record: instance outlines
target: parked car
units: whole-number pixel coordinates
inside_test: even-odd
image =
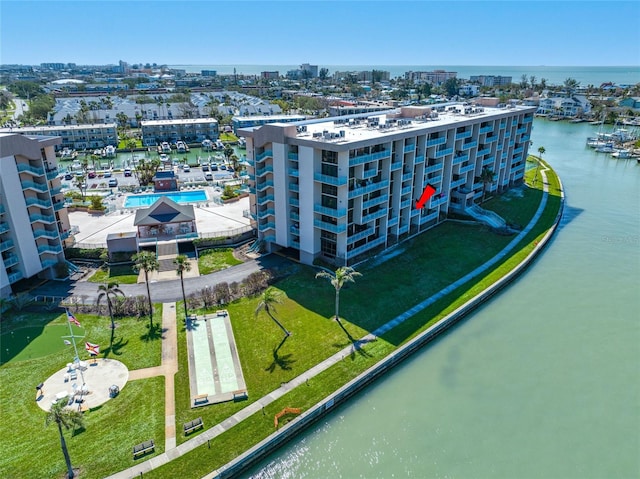
[[[218,171],[218,165],[214,164],[210,165],[211,171]]]
[[[64,179],[67,180],[71,180],[73,179],[73,175],[71,173],[67,173],[64,175]]]
[[[104,174],[104,178],[108,178],[112,177],[112,172],[110,171],[105,171]]]
[[[109,178],[108,186],[111,187],[116,187],[118,186],[118,182],[117,178],[111,178],[110,180]]]
[[[93,170],[89,170],[87,175],[89,179],[94,178],[96,177],[96,172]]]
[[[202,166],[202,171],[204,172],[209,171],[209,164],[207,163],[203,163]]]
[[[213,176],[211,172],[207,172],[206,174],[205,172],[205,180],[208,181],[213,181]]]
[[[190,166],[188,164],[184,164],[182,167],[183,171],[186,172],[190,172]]]
[[[132,176],[132,172],[130,168],[125,168],[124,171],[124,176],[126,177],[130,177]]]

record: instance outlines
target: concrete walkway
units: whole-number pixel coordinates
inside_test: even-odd
[[[533,228],[540,218],[546,206],[548,195],[548,185],[546,175],[546,169],[544,165],[541,171],[543,186],[543,194],[539,207],[528,225],[498,254],[482,265],[432,296],[350,345],[290,381],[231,416],[224,421],[208,429],[201,434],[185,442],[172,450],[167,449],[164,453],[108,477],[115,479],[128,479],[141,475],[165,464],[171,460],[187,453],[215,438],[280,398],[293,389],[306,383],[317,375],[333,366],[355,352],[365,344],[372,341],[426,308],[442,297],[485,271],[506,256]],[[215,477],[218,471],[213,471],[202,479],[211,479]]]

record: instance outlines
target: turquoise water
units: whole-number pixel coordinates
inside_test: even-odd
[[[545,147],[544,157],[561,176],[566,192],[566,207],[561,227],[548,248],[523,276],[467,319],[378,382],[274,454],[246,475],[257,478],[536,478],[640,478],[640,296],[637,291],[640,277],[640,165],[634,160],[618,160],[587,148],[584,141],[598,130],[596,126],[534,120],[533,151]]]
[[[167,197],[180,204],[207,201],[207,195],[205,190],[195,190],[193,191],[189,191],[169,193],[146,194],[128,195],[125,200],[124,205],[125,208],[147,207],[152,205],[159,199],[163,197]]]

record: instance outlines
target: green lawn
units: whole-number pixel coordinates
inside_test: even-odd
[[[132,265],[119,265],[109,267],[106,269],[98,269],[88,280],[89,282],[98,283],[107,283],[111,281],[114,281],[120,284],[137,284],[138,274],[133,269]]]
[[[243,263],[234,257],[232,248],[221,248],[219,249],[212,249],[203,251],[199,253],[198,266],[200,274],[205,275],[228,268],[229,267]]]
[[[224,142],[236,142],[238,141],[238,137],[234,134],[229,132],[229,133],[222,132],[219,136],[219,139]]]
[[[295,272],[275,285],[285,298],[273,314],[294,334],[284,341],[281,330],[266,314],[254,315],[258,298],[244,298],[227,305],[249,394],[247,401],[225,403],[191,410],[189,406],[189,388],[185,330],[182,324],[183,308],[177,305],[179,372],[175,375],[177,440],[179,444],[186,440],[180,432],[180,424],[200,416],[208,429],[348,345],[351,340],[331,318],[334,310],[334,290],[326,280],[315,279],[315,269],[298,264]],[[494,234],[484,226],[447,222],[387,252],[385,261],[379,258],[357,268],[364,275],[343,289],[340,296],[341,314],[346,329],[353,338],[359,338],[438,291],[492,257],[513,238]],[[551,194],[541,221],[516,248],[512,255],[494,266],[481,277],[459,288],[437,302],[302,386],[293,390],[266,408],[211,442],[211,449],[205,446],[145,475],[150,478],[181,477],[189,470],[189,477],[199,477],[224,464],[274,431],[273,414],[288,406],[307,409],[501,277],[528,254],[556,217],[560,200],[555,189],[558,183],[548,172]],[[131,445],[153,437],[160,446],[164,422],[162,385],[152,381],[134,381],[131,385],[141,384],[140,391],[128,385],[123,390],[139,401],[135,409],[106,426],[111,434],[107,450],[91,441],[71,450],[73,460],[90,473],[85,477],[100,477],[124,468],[133,463],[130,453]],[[17,413],[3,402],[3,420],[0,432],[0,446],[9,453],[0,458],[0,476],[13,477],[7,471],[17,470],[20,478],[32,476],[31,450],[19,446],[39,434],[34,423],[20,433],[13,433],[7,425],[19,420],[25,406],[33,403],[33,382],[60,368],[61,353],[50,353],[37,359],[27,359],[22,352],[12,355],[9,363],[0,368],[2,399],[7,399],[18,385],[29,384]],[[505,194],[487,202],[482,206],[498,212],[511,222],[525,225],[539,206],[540,191],[525,190],[521,201]],[[117,330],[119,345],[108,353],[141,367],[159,363],[159,349],[156,359],[145,362],[143,334],[128,331],[135,325],[123,322]],[[44,461],[38,477],[56,477],[51,471],[61,472],[65,467],[52,429],[35,440],[47,445],[51,452]],[[99,344],[108,336],[109,319],[80,315],[81,322],[93,325]],[[21,322],[3,330],[3,345],[12,329],[16,335],[19,327],[39,326]],[[35,354],[46,354],[46,349],[31,338]],[[95,416],[108,421],[106,406]],[[97,420],[79,438],[93,433]],[[37,365],[39,373],[27,377]],[[49,373],[43,363],[52,363]],[[139,326],[147,322],[131,320]],[[63,324],[59,317],[53,324]],[[42,412],[37,422],[41,428]]]
[[[24,312],[4,316],[1,324],[2,364],[0,368],[0,412],[2,419],[0,426],[0,478],[60,477],[65,469],[64,461],[60,448],[56,426],[44,427],[45,414],[35,402],[35,386],[71,361],[74,355],[72,347],[64,345],[62,337],[70,334],[65,313],[55,312]],[[85,413],[86,429],[74,435],[69,431],[66,436],[73,464],[83,469],[82,477],[99,478],[134,464],[130,448],[135,444],[151,438],[156,438],[156,451],[162,452],[164,432],[164,378],[156,378],[128,382],[116,399]],[[101,357],[119,360],[132,370],[160,365],[161,360],[161,342],[157,329],[149,337],[148,318],[116,318],[117,325],[112,342],[109,318],[92,315],[75,314],[83,328],[73,327],[74,334],[84,334],[86,340],[101,345]],[[160,321],[162,308],[158,305],[155,312],[155,323]],[[88,355],[82,347],[81,357],[87,359]]]

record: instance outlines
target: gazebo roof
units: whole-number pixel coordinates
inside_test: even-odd
[[[137,210],[134,221],[134,226],[154,226],[171,223],[175,223],[191,221],[195,221],[194,209],[192,205],[180,205],[164,195],[148,208]]]

